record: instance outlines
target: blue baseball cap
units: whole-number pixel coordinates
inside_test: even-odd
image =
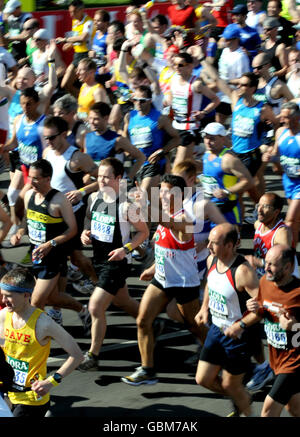
[[[248,9],[246,5],[242,4],[239,4],[237,5],[231,10],[229,12],[234,15],[237,14],[247,15],[248,11]]]
[[[231,39],[240,38],[240,31],[237,26],[233,23],[234,24],[229,24],[225,29],[222,35],[221,36],[225,39]]]

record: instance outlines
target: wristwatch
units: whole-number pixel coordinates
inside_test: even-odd
[[[239,324],[241,328],[245,330],[246,328],[247,330],[247,325],[241,320],[240,320]]]
[[[51,241],[50,239],[50,243],[52,247],[56,247],[57,245],[57,244],[56,240],[52,239]]]
[[[53,374],[53,376],[54,380],[58,383],[61,383],[62,379],[62,376],[58,373],[57,372]]]

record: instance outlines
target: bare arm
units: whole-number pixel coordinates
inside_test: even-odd
[[[12,223],[9,216],[5,211],[1,205],[0,206],[0,222],[2,223],[2,227],[0,231],[0,243],[3,241],[8,233],[8,232],[12,225]]]
[[[134,236],[130,242],[132,249],[137,248],[149,235],[149,230],[146,222],[141,218],[139,208],[138,211],[134,205],[128,204],[126,208],[127,209],[126,213],[127,217],[126,218],[124,212],[123,218],[127,220],[132,226],[136,232]],[[111,251],[108,255],[111,257],[107,261],[118,261],[124,259],[126,255],[125,248],[121,247]]]
[[[144,154],[138,149],[130,143],[129,139],[122,136],[121,136],[116,139],[115,147],[117,152],[122,151],[123,151],[129,154],[136,161],[131,168],[128,174],[128,178],[132,179],[143,164],[145,162],[146,158]]]
[[[97,179],[98,175],[98,167],[89,155],[85,153],[79,152],[81,151],[76,151],[71,159],[71,166],[74,171],[82,171],[87,174]],[[72,204],[78,203],[84,196],[98,190],[98,185],[97,181],[96,181],[82,187],[80,187],[84,189],[84,193],[79,189],[71,191],[66,193],[66,197],[70,200]]]
[[[58,84],[55,62],[48,64],[49,70],[48,83],[42,88],[40,97],[44,99],[50,99],[52,95]],[[55,60],[55,53],[57,50],[55,40],[51,40],[50,44],[47,50],[47,54],[48,60]]]
[[[172,123],[169,117],[165,115],[161,115],[158,121],[158,125],[159,129],[163,129],[167,134],[170,138],[170,140],[161,148],[157,150],[148,157],[148,161],[152,164],[157,162],[166,154],[174,148],[178,146],[180,143],[180,137],[177,130],[173,128]]]
[[[259,286],[259,282],[255,271],[248,263],[244,263],[239,266],[236,272],[236,286],[238,292],[246,291],[252,299],[258,297]],[[239,338],[242,334],[244,330],[240,325],[240,321],[235,322],[235,323],[225,330],[224,334],[232,338]],[[249,313],[244,315],[241,320],[245,323],[247,327],[252,325],[261,319],[253,313]]]
[[[292,234],[290,228],[286,227],[282,227],[277,230],[277,231],[274,238],[274,245],[276,244],[280,244],[285,246],[292,247]]]
[[[278,58],[282,69],[275,71],[274,75],[279,77],[283,76],[287,73],[288,67],[288,53],[285,45],[283,43],[279,45],[276,50],[276,55]]]
[[[254,181],[250,173],[243,163],[240,160],[240,159],[230,153],[227,153],[222,160],[222,168],[225,172],[230,173],[234,175],[238,178],[238,182],[229,188],[230,193],[237,194],[242,193],[253,186]]]
[[[72,371],[76,369],[83,359],[83,355],[78,345],[72,336],[63,328],[46,315],[42,314],[38,321],[36,331],[37,335],[37,339],[42,345],[48,338],[52,338],[56,342],[67,352],[68,356],[67,360],[61,365],[57,371],[63,378],[69,375]],[[38,395],[43,396],[49,392],[53,386],[53,385],[48,378],[42,381],[35,381],[32,385],[32,390],[36,392]]]

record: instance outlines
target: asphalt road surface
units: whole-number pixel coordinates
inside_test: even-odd
[[[195,381],[196,365],[189,365],[184,362],[197,351],[197,346],[191,334],[176,323],[167,318],[166,314],[159,315],[166,320],[166,328],[158,338],[155,353],[155,360],[159,382],[154,385],[129,386],[119,380],[122,376],[131,374],[140,364],[135,321],[117,308],[111,307],[107,313],[107,333],[100,356],[100,366],[99,371],[81,373],[77,369],[58,386],[51,390],[51,407],[47,416],[58,418],[71,418],[69,425],[95,423],[77,420],[85,418],[95,419],[99,425],[98,431],[124,432],[132,435],[138,432],[183,431],[199,431],[209,418],[210,425],[216,419],[224,418],[232,411],[231,402],[227,399],[197,385]],[[63,310],[63,326],[75,338],[83,352],[88,351],[90,340],[84,337],[81,323],[76,313],[69,310]],[[140,272],[144,269],[144,264],[134,262],[128,284],[131,296],[141,299],[147,283],[138,280]],[[48,363],[49,373],[53,373],[66,358],[66,354],[57,344],[53,343]],[[7,261],[19,262],[27,252],[27,244],[16,248],[2,249],[4,257]],[[242,231],[242,244],[240,249],[242,253],[251,253],[253,232],[253,226],[245,225]],[[267,173],[267,191],[274,191],[283,196],[281,179],[268,168]],[[259,416],[264,399],[270,387],[269,386],[253,395],[253,405],[254,413]],[[69,283],[67,292],[83,303],[88,303],[89,295],[78,293]],[[6,191],[8,184],[8,172],[0,175],[0,189]],[[129,423],[134,424],[139,423],[136,429],[124,426]],[[246,209],[251,208],[251,203],[246,200]],[[91,250],[85,250],[86,255],[91,256]],[[288,417],[287,413],[283,412],[281,417]],[[231,421],[231,427],[236,419],[226,419]],[[94,431],[86,427],[87,432]],[[164,424],[167,419],[170,425]]]

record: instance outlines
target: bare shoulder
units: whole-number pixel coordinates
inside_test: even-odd
[[[245,285],[247,284],[247,283],[251,278],[251,281],[254,274],[255,276],[255,271],[251,266],[247,260],[245,258],[244,262],[239,265],[236,271],[236,278],[237,280]]]
[[[39,317],[36,324],[36,337],[38,341],[41,345],[44,345],[50,340],[51,336],[51,330],[52,324],[56,324],[55,323],[46,313],[42,312]]]

